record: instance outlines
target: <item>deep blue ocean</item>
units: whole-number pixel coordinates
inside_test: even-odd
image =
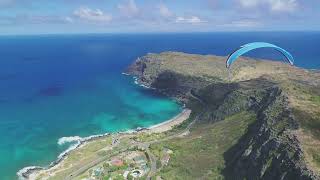
[[[203,33],[181,34],[137,34],[61,35],[17,36],[0,36],[0,180],[6,180],[17,179],[16,172],[23,167],[32,165],[43,166],[47,165],[68,147],[56,144],[61,137],[78,136],[84,137],[89,135],[126,130],[146,126],[150,126],[169,119],[181,111],[181,106],[175,102],[152,91],[145,89],[134,84],[132,77],[122,75],[121,72],[138,57],[150,52],[157,53],[164,51],[180,51],[189,53],[221,55],[226,56],[241,45],[255,41],[264,41],[276,44],[286,49],[294,55],[296,66],[312,69],[320,69],[320,32],[244,32],[240,33]],[[281,55],[271,49],[261,49],[248,54],[248,56],[278,60],[284,60]]]

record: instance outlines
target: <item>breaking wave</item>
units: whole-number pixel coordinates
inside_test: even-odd
[[[64,144],[73,142],[82,140],[83,139],[79,136],[74,136],[70,137],[63,137],[58,140],[58,145],[64,145]]]

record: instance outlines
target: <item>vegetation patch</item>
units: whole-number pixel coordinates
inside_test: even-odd
[[[307,133],[311,133],[315,139],[320,140],[320,113],[316,113],[316,115],[313,115],[296,109],[294,111],[295,116],[300,122],[302,127]]]
[[[225,165],[223,154],[231,147],[238,142],[241,136],[245,134],[248,127],[256,118],[254,113],[248,112],[242,112],[229,117],[222,121],[212,124],[197,124],[197,126],[189,135],[182,138],[176,138],[160,144],[154,145],[151,148],[153,153],[157,156],[161,156],[161,149],[166,147],[172,150],[173,153],[168,165],[163,168],[158,174],[165,179],[187,179],[208,178],[223,179],[221,172],[224,169]]]
[[[319,166],[320,168],[320,156],[319,152],[313,152],[312,154],[314,162],[318,165],[316,166]]]
[[[302,135],[300,135],[300,140],[306,153],[306,159],[312,169],[316,172],[320,173],[320,153],[319,155],[320,149],[320,141],[314,139],[310,136],[305,133]]]
[[[320,105],[320,96],[311,96],[310,100],[314,103],[318,105]]]

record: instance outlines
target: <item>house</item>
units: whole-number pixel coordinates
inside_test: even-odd
[[[124,164],[123,160],[118,158],[114,158],[113,160],[112,158],[111,165],[119,167],[124,165]]]

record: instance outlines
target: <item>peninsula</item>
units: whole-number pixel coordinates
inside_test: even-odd
[[[126,179],[275,179],[320,179],[320,72],[294,67],[281,62],[246,58],[242,58],[235,62],[229,74],[225,66],[226,57],[188,54],[177,52],[165,52],[158,54],[149,54],[139,58],[127,69],[125,73],[134,76],[139,84],[164,94],[184,104],[186,108],[181,114],[169,121],[151,128],[140,128],[132,132],[120,133],[103,136],[87,142],[68,153],[60,162],[49,168],[25,172],[21,176],[27,179]]]

